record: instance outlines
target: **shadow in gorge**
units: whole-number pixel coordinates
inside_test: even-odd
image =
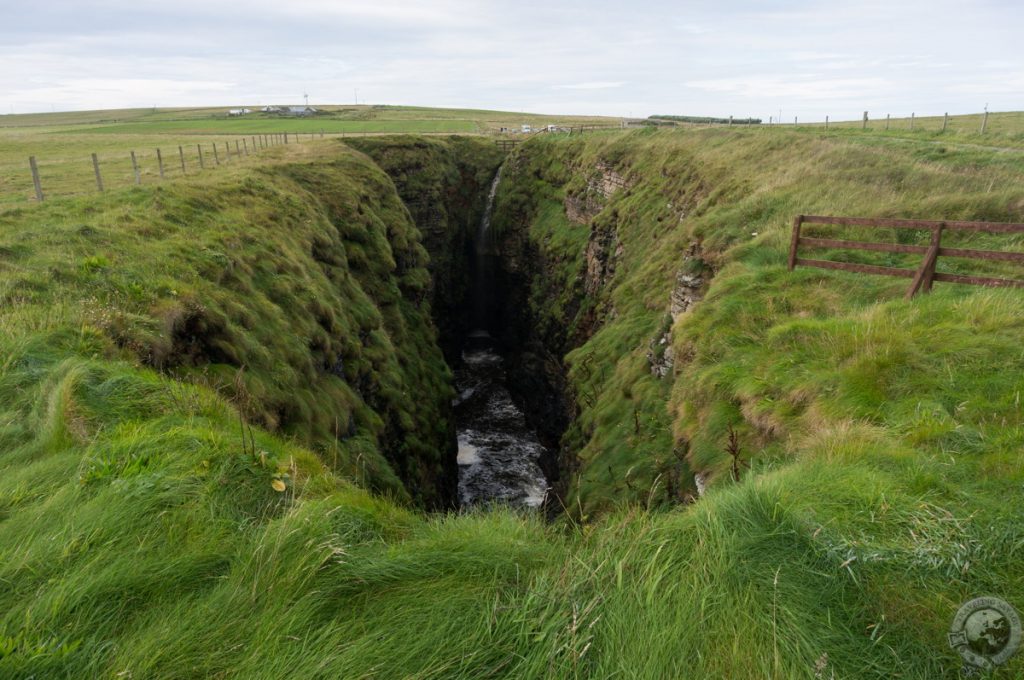
[[[469,296],[472,330],[462,339],[460,356],[454,367],[457,396],[455,402],[459,500],[462,505],[484,505],[497,503],[534,508],[542,506],[549,485],[541,463],[553,457],[528,422],[526,415],[509,390],[506,363],[507,350],[500,341],[503,303],[507,301],[496,285],[500,268],[499,251],[490,230],[495,195],[502,176],[500,168],[490,187],[484,213],[474,238],[473,249],[472,283]]]

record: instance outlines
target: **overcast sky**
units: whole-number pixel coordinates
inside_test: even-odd
[[[866,109],[874,116],[955,113],[1024,109],[1024,0],[847,0],[604,1],[324,0],[2,0],[4,21],[0,26],[0,113],[132,107],[300,103],[306,91],[312,103],[351,104],[357,88],[360,103],[450,106],[541,112],[646,116],[657,113],[770,117],[782,113],[783,119],[855,119]]]

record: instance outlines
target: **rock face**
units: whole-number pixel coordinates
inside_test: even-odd
[[[667,324],[667,328],[658,336],[651,340],[647,357],[652,374],[662,379],[672,373],[674,366],[673,340],[671,327],[677,320],[703,298],[706,280],[703,272],[705,266],[699,254],[699,244],[693,242],[687,250],[681,269],[677,272],[675,286],[670,294],[669,307],[670,320]]]
[[[669,331],[659,338],[651,341],[647,357],[651,369],[651,373],[656,377],[663,378],[671,374],[674,366],[674,351],[672,345],[672,333]]]
[[[703,472],[699,472],[694,475],[694,482],[699,496],[704,496],[707,486],[708,474]]]
[[[703,268],[703,262],[699,255],[699,244],[693,242],[688,249],[684,260],[682,269],[676,274],[676,284],[670,296],[670,313],[674,321],[703,298],[703,289],[705,282],[705,277],[701,274],[691,272],[696,268]]]
[[[612,168],[608,163],[598,162],[582,190],[578,192],[567,194],[564,202],[566,214],[570,221],[580,224],[586,224],[601,212],[607,201],[617,190],[628,187],[626,179]]]
[[[584,290],[587,295],[594,295],[606,285],[614,275],[617,258],[622,257],[623,247],[619,240],[613,224],[611,228],[596,227],[592,229],[585,256],[586,260],[586,270],[584,282]]]

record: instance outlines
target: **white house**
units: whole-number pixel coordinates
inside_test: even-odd
[[[229,116],[240,116],[245,115],[251,113],[251,110],[247,108],[237,108],[235,109],[231,109],[227,112]]]

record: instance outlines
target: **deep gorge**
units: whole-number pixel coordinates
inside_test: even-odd
[[[536,273],[544,267],[521,234],[530,226],[525,222],[502,234],[494,234],[490,226],[499,215],[494,214],[505,159],[482,144],[453,142],[454,150],[446,144],[410,139],[386,139],[354,142],[388,172],[422,234],[431,259],[434,319],[447,362],[455,371],[456,458],[463,480],[461,502],[482,503],[500,501],[536,506],[546,497],[550,514],[561,507],[559,449],[571,412],[570,397],[566,394],[562,346],[549,348],[531,329],[534,323],[529,300]],[[490,466],[478,454],[484,451],[505,463]],[[472,173],[468,169],[475,159],[479,164]]]
[[[906,302],[904,281],[785,266],[790,220],[795,213],[900,215],[1024,221],[1020,159],[982,151],[935,153],[933,141],[824,134],[777,129],[617,130],[585,136],[540,135],[506,158],[487,138],[372,137],[290,146],[263,166],[225,166],[199,177],[57,200],[0,214],[0,676],[16,678],[629,677],[954,678],[961,665],[946,636],[957,605],[980,591],[1023,602],[1021,484],[1024,300],[1018,291],[945,286]],[[467,386],[460,359],[490,372],[501,357],[506,392],[549,453],[539,458],[554,493],[543,513],[481,507],[458,513],[459,399]],[[494,286],[485,324],[475,313],[477,237],[492,180],[502,164],[490,228]],[[996,235],[970,247],[1005,248]]]

